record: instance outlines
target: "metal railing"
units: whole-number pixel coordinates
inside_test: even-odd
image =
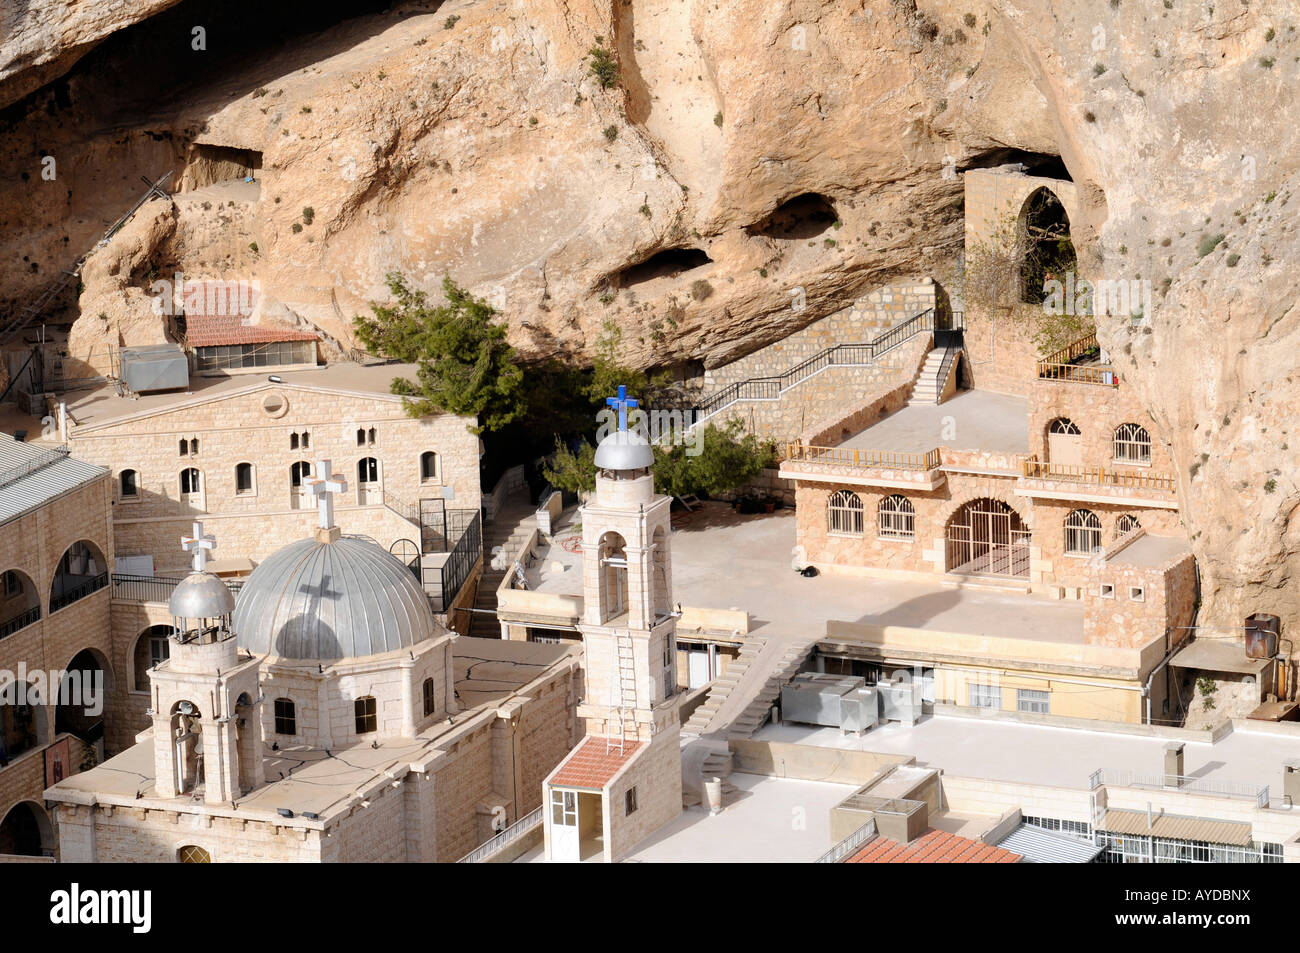
[[[1041,363],[1048,364],[1071,364],[1093,351],[1099,351],[1099,344],[1095,332],[1087,335],[1075,341],[1042,359]]]
[[[1040,362],[1037,366],[1037,378],[1043,380],[1062,381],[1095,385],[1118,387],[1118,376],[1109,365],[1082,365]]]
[[[42,451],[24,463],[0,471],[0,488],[7,486],[35,472],[43,469],[68,457],[70,448],[64,445]]]
[[[456,540],[447,558],[440,567],[424,567],[423,555],[417,557],[410,566],[429,598],[434,612],[446,612],[458,595],[482,553],[481,513],[477,510],[453,510],[446,512],[446,524],[449,537]],[[426,554],[434,551],[425,549]]]
[[[538,827],[543,822],[543,807],[538,807],[513,824],[460,859],[457,863],[478,863],[503,849]]]
[[[818,864],[829,863],[840,863],[862,845],[876,836],[876,827],[874,818],[835,845],[813,862]]]
[[[1102,467],[1056,464],[1027,458],[1023,463],[1024,477],[1140,489],[1151,489],[1172,492],[1176,490],[1176,479],[1170,475],[1109,469]]]
[[[114,573],[112,577],[113,592],[112,598],[123,601],[149,603],[165,603],[169,601],[172,593],[183,577],[155,576],[144,576]],[[233,594],[238,594],[242,587],[243,580],[229,579],[224,582]]]
[[[927,471],[935,469],[941,464],[939,448],[924,452],[905,452],[819,447],[795,443],[786,445],[786,459],[790,461],[859,468],[900,469]]]
[[[1105,786],[1177,790],[1182,792],[1253,800],[1258,808],[1267,808],[1270,801],[1269,787],[1250,783],[1209,779],[1180,775],[1144,774],[1126,770],[1098,769],[1089,776],[1090,790]]]
[[[32,624],[41,618],[41,610],[40,606],[35,606],[0,624],[0,640]]]
[[[702,399],[694,409],[698,421],[715,414],[728,405],[740,400],[776,400],[786,390],[830,366],[860,366],[870,364],[883,354],[917,334],[934,328],[934,309],[927,309],[884,333],[872,341],[864,343],[836,345],[825,349],[797,364],[778,376],[750,379],[734,383]]]
[[[51,595],[50,604],[50,612],[52,613],[77,601],[107,586],[109,573],[104,572],[97,575],[86,578],[84,582],[55,596]]]

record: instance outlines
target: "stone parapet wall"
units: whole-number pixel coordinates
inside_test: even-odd
[[[738,382],[754,378],[779,376],[794,366],[834,345],[867,343],[904,321],[936,305],[936,286],[931,278],[920,281],[878,289],[858,299],[849,307],[814,321],[801,330],[728,364],[707,370],[703,376],[706,394]]]

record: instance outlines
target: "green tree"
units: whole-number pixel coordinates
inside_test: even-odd
[[[485,302],[475,298],[446,276],[441,284],[447,303],[433,307],[423,291],[412,288],[399,272],[390,272],[385,279],[395,303],[383,305],[371,302],[373,317],[359,316],[353,319],[358,339],[372,353],[417,365],[416,381],[398,377],[393,380],[391,391],[404,397],[407,414],[418,417],[441,412],[475,417],[478,422],[471,432],[495,431],[524,415],[527,405],[524,377],[516,352],[506,340],[506,326],[494,321],[498,314]]]
[[[548,461],[542,465],[542,475],[554,488],[575,493],[592,491],[595,487],[596,472],[594,462],[595,447],[584,439],[575,453],[557,437],[554,452]]]
[[[763,441],[753,434],[743,434],[743,423],[733,418],[721,427],[710,423],[702,431],[700,453],[689,455],[684,444],[655,447],[655,481],[658,492],[677,497],[695,494],[717,496],[751,481],[766,467],[771,466],[775,458],[775,451],[770,441]]]

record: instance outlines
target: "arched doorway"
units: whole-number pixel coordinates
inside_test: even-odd
[[[0,768],[6,767],[10,762],[29,751],[49,743],[46,710],[48,692],[31,686],[24,682],[6,681],[0,688]]]
[[[105,704],[112,689],[111,671],[106,660],[96,649],[82,649],[64,668],[55,702],[55,733],[70,733],[91,745],[102,741]]]
[[[41,616],[41,601],[37,587],[29,576],[17,569],[11,569],[0,574],[0,640],[39,620]]]
[[[380,478],[380,468],[377,459],[373,457],[366,457],[359,460],[357,466],[357,499],[358,505],[370,505],[382,503],[382,492]]]
[[[22,801],[14,805],[0,822],[0,854],[19,856],[53,856],[54,842],[52,826],[48,817],[40,806],[32,802]]]
[[[1028,577],[1030,532],[1017,512],[1004,502],[989,498],[980,498],[967,503],[957,510],[949,520],[946,531],[946,571],[953,573]]]
[[[311,475],[311,464],[307,461],[297,461],[291,467],[291,507],[295,509],[311,509],[314,505],[314,497],[305,479]]]
[[[624,538],[618,533],[608,532],[601,537],[598,548],[598,561],[600,577],[601,619],[602,623],[627,611],[627,561]]]
[[[64,553],[60,560],[51,585],[50,598],[50,611],[53,612],[81,599],[106,586],[108,581],[106,560],[96,545],[86,540],[79,540],[71,545]]]
[[[1075,466],[1083,464],[1083,451],[1081,431],[1071,419],[1059,417],[1050,422],[1047,435],[1048,453],[1048,461],[1053,464]]]
[[[1048,294],[1044,287],[1045,282],[1054,280],[1065,284],[1067,273],[1077,272],[1077,258],[1071,238],[1069,217],[1061,201],[1051,189],[1043,187],[1030,194],[1022,205],[1019,222],[1021,298],[1027,303],[1041,304]]]

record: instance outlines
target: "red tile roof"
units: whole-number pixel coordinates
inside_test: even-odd
[[[607,738],[599,736],[590,736],[568,756],[549,783],[554,786],[600,789],[624,766],[628,763],[643,745],[641,741],[625,741],[621,753],[616,745],[608,751]]]
[[[868,844],[849,859],[849,863],[1012,863],[1021,861],[1021,856],[1010,851],[974,840],[938,830],[930,830],[906,846],[885,838],[878,838]]]
[[[186,336],[190,347],[196,347],[317,340],[318,336],[314,333],[269,325],[254,325],[246,323],[248,318],[239,316],[216,316],[186,315]]]

